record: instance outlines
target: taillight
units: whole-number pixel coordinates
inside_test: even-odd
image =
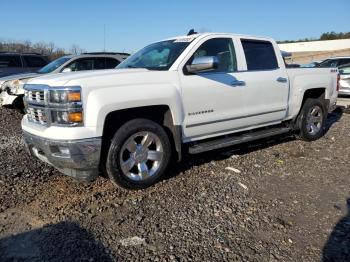
[[[340,87],[340,82],[339,84],[340,80],[340,74],[338,74],[337,77],[337,86],[336,91],[339,91]]]

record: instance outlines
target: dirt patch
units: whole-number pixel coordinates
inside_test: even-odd
[[[328,132],[320,140],[310,143],[299,141],[290,136],[286,136],[190,157],[186,156],[181,164],[174,163],[163,181],[146,190],[128,191],[117,188],[107,179],[99,178],[94,183],[80,183],[60,174],[51,167],[28,156],[21,142],[20,113],[0,108],[0,261],[22,260],[35,261],[74,261],[78,260],[95,261],[135,260],[164,261],[232,261],[236,260],[249,261],[350,261],[349,217],[347,200],[350,196],[350,115],[339,110],[328,117]]]

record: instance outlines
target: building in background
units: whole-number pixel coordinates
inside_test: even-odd
[[[305,42],[287,43],[283,43],[279,44],[279,48],[284,51],[292,53],[291,62],[296,63],[304,64],[322,60],[333,57],[342,56],[350,56],[350,39],[342,39],[338,40],[333,40],[313,41]]]

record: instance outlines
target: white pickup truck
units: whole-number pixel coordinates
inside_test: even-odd
[[[172,157],[179,161],[184,152],[194,154],[288,132],[293,132],[304,140],[311,141],[324,135],[326,115],[336,106],[338,69],[326,68],[295,68],[287,69],[276,42],[270,38],[220,33],[206,33],[177,37],[150,44],[127,59],[115,69],[45,76],[33,79],[25,85],[26,114],[22,121],[25,142],[32,155],[54,166],[63,173],[83,180],[93,180],[99,173],[106,173],[115,184],[128,188],[143,188],[154,184],[165,172]]]

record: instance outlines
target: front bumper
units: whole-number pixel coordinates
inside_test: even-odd
[[[36,136],[24,131],[23,136],[25,144],[31,155],[53,166],[66,175],[79,179],[79,180],[90,181],[94,180],[99,175],[99,167],[102,139],[100,138],[94,138],[74,140],[52,140]]]

